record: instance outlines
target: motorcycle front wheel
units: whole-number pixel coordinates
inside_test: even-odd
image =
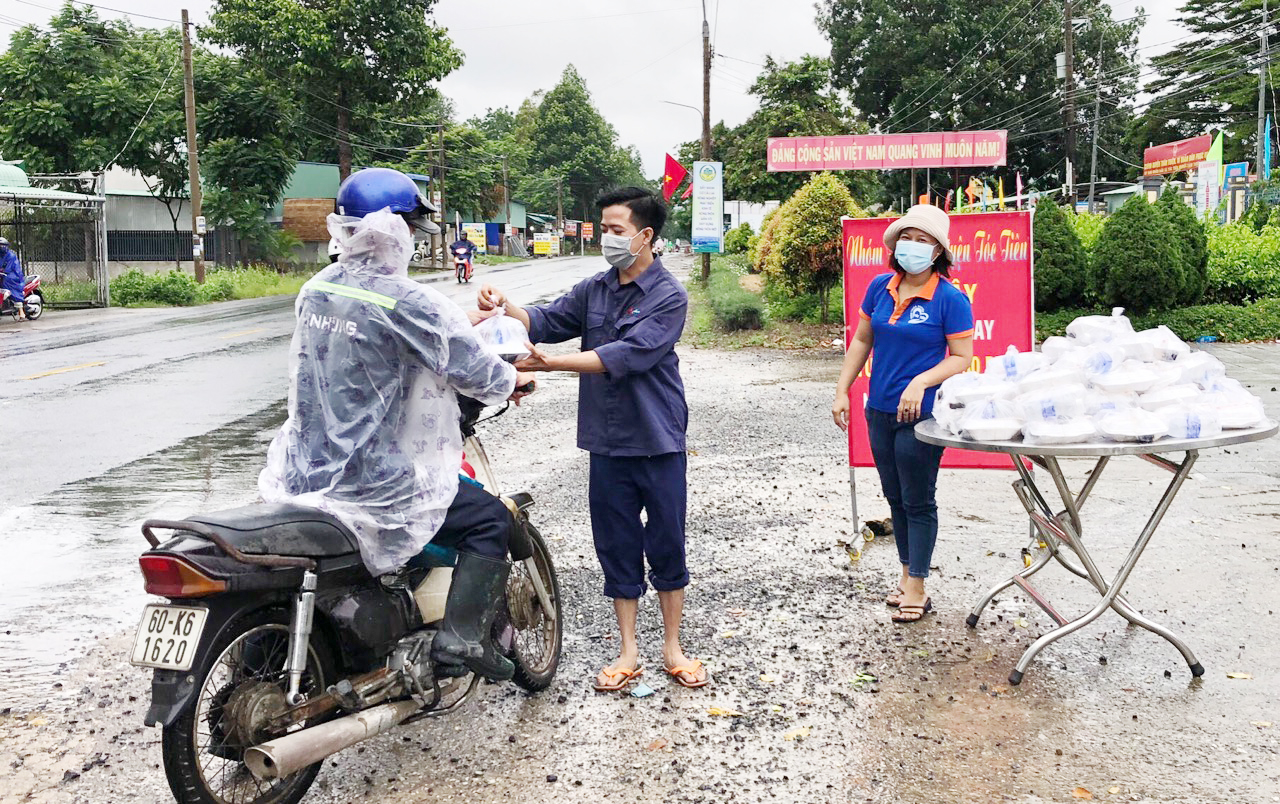
[[[256,781],[242,760],[246,749],[273,737],[262,730],[267,713],[282,711],[287,684],[285,668],[289,642],[289,613],[280,609],[256,611],[237,620],[213,644],[196,669],[196,695],[194,703],[162,733],[163,764],[171,790],[179,804],[294,804],[301,800],[318,775],[321,761],[284,778],[267,782]],[[309,697],[322,693],[337,678],[333,655],[318,632],[313,632],[300,691]]]
[[[543,583],[555,611],[554,616],[545,610],[537,596],[528,568],[523,561],[514,565],[508,585],[508,604],[512,622],[516,629],[513,660],[515,667],[514,682],[531,693],[549,688],[561,659],[563,632],[563,604],[556,572],[545,540],[531,523],[526,523],[533,547],[532,560]]]

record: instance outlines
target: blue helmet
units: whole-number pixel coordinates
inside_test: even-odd
[[[401,171],[385,168],[367,168],[353,174],[340,186],[336,200],[339,214],[354,217],[363,217],[384,208],[389,208],[392,212],[401,214],[410,225],[432,234],[439,232],[439,228],[426,217],[438,211],[422,194],[415,183]]]

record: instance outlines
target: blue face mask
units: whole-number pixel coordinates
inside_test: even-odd
[[[906,240],[899,240],[895,245],[894,256],[898,264],[909,274],[918,275],[928,270],[934,262],[934,250],[936,246],[921,242]]]

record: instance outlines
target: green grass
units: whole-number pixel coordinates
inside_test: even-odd
[[[523,257],[504,255],[478,254],[475,258],[475,263],[481,265],[496,265],[528,261],[532,257]]]
[[[65,280],[59,282],[42,282],[40,290],[47,303],[95,301],[97,297],[97,283],[89,281]]]
[[[185,306],[223,301],[257,298],[280,295],[295,295],[314,272],[309,268],[303,273],[281,273],[263,266],[251,266],[209,271],[203,284],[196,284],[193,276],[173,271],[149,274],[136,270],[128,271],[112,280],[111,296],[113,305],[131,307]]]

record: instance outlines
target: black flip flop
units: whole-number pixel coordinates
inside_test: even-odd
[[[932,611],[931,598],[926,598],[925,605],[900,605],[897,612],[890,616],[892,621],[898,623],[913,623],[918,622],[923,619],[925,615]],[[900,617],[899,615],[905,612],[913,613],[917,611],[921,613],[916,617]]]

